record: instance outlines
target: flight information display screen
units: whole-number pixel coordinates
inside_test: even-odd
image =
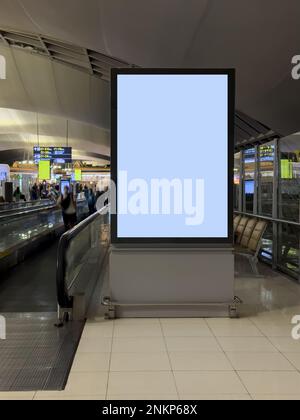
[[[35,163],[37,164],[41,161],[50,161],[51,163],[60,164],[72,163],[72,148],[70,147],[44,147],[36,146],[33,150],[33,158]]]
[[[124,69],[112,71],[112,175],[116,191],[116,214],[112,214],[112,243],[148,242],[153,243],[193,242],[214,243],[228,243],[232,241],[232,199],[234,123],[234,70],[183,70]]]

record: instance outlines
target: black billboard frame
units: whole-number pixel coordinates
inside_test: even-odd
[[[185,69],[163,68],[120,68],[111,70],[111,169],[111,176],[116,188],[116,194],[114,206],[116,210],[116,214],[111,214],[111,243],[116,246],[121,245],[135,246],[143,245],[152,247],[153,246],[171,246],[169,247],[180,246],[215,246],[222,245],[233,246],[234,237],[233,224],[233,197],[234,157],[234,132],[235,110],[235,94],[236,90],[235,77],[235,69]],[[118,170],[118,75],[224,75],[228,76],[228,236],[220,238],[168,238],[162,237],[132,238],[118,237],[118,204],[117,200]]]

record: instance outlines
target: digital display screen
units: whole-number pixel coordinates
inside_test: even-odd
[[[274,145],[268,145],[266,146],[260,146],[259,155],[260,153],[260,161],[263,162],[273,162],[274,160],[274,153],[275,149]]]
[[[255,191],[255,182],[251,180],[247,180],[246,182],[245,180],[245,194],[248,195],[248,194],[253,195]]]
[[[33,150],[33,159],[36,164],[37,164],[41,161],[49,161],[52,163],[59,164],[72,163],[72,148],[70,147],[44,147],[36,146]]]
[[[113,178],[116,183],[117,201],[116,216],[113,216],[112,241],[116,243],[125,242],[229,242],[231,234],[231,205],[233,169],[233,141],[234,102],[234,71],[172,71],[128,69],[113,71],[113,140],[113,154]]]
[[[252,149],[246,149],[244,152],[244,162],[247,163],[255,163],[255,148],[250,148]]]
[[[70,180],[62,180],[60,184],[61,194],[63,194],[66,187],[70,190],[71,183]]]

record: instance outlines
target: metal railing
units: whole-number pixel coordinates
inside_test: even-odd
[[[271,264],[274,270],[279,270],[291,276],[300,282],[300,223],[293,221],[250,213],[245,212],[235,211],[235,215],[242,215],[251,218],[255,218],[268,221],[269,225],[263,238],[263,244],[260,253],[260,259],[267,263]]]
[[[63,322],[66,315],[72,313],[73,319],[78,319],[83,317],[93,290],[100,275],[101,267],[109,247],[109,220],[108,207],[104,207],[102,210],[95,213],[80,223],[61,237],[58,248],[56,280],[57,286],[58,316],[59,320]],[[76,300],[81,302],[77,306],[78,313],[78,306],[81,306],[80,315],[74,315]]]

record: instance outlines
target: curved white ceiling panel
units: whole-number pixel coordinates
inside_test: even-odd
[[[98,160],[105,157],[108,162],[110,154],[110,135],[109,131],[92,125],[72,120],[68,120],[68,126],[66,119],[61,117],[42,114],[38,114],[31,112],[4,108],[0,108],[0,151],[5,150],[24,149],[32,152],[34,146],[38,144],[48,146],[66,146],[67,144],[73,148],[77,158],[85,159],[88,156],[93,157],[93,160]]]
[[[47,35],[120,58],[142,66],[169,65],[171,60],[175,66],[184,55],[187,47],[193,38],[194,32],[202,18],[208,3],[212,0],[108,0],[12,0],[0,0],[0,6],[6,11],[1,15],[0,22],[1,26]]]
[[[73,68],[36,54],[31,54],[20,49],[0,46],[0,54],[6,58],[7,70],[7,80],[1,80],[0,107],[14,108],[40,112],[46,114],[61,115],[65,117],[96,125],[105,129],[109,129],[110,120],[109,89],[109,84],[105,81]]]
[[[66,41],[116,57],[141,66],[202,67],[235,67],[237,71],[237,108],[283,134],[299,131],[300,127],[298,112],[300,100],[300,81],[291,80],[291,61],[293,56],[300,53],[300,0],[243,0],[155,0],[149,1],[141,0],[0,0],[0,26],[42,34]],[[69,98],[59,98],[63,113],[69,106]],[[84,106],[79,104],[73,115],[79,115]],[[28,99],[25,91],[22,98],[22,103]],[[95,120],[94,110],[91,110],[92,119]],[[87,97],[83,92],[83,102]]]

